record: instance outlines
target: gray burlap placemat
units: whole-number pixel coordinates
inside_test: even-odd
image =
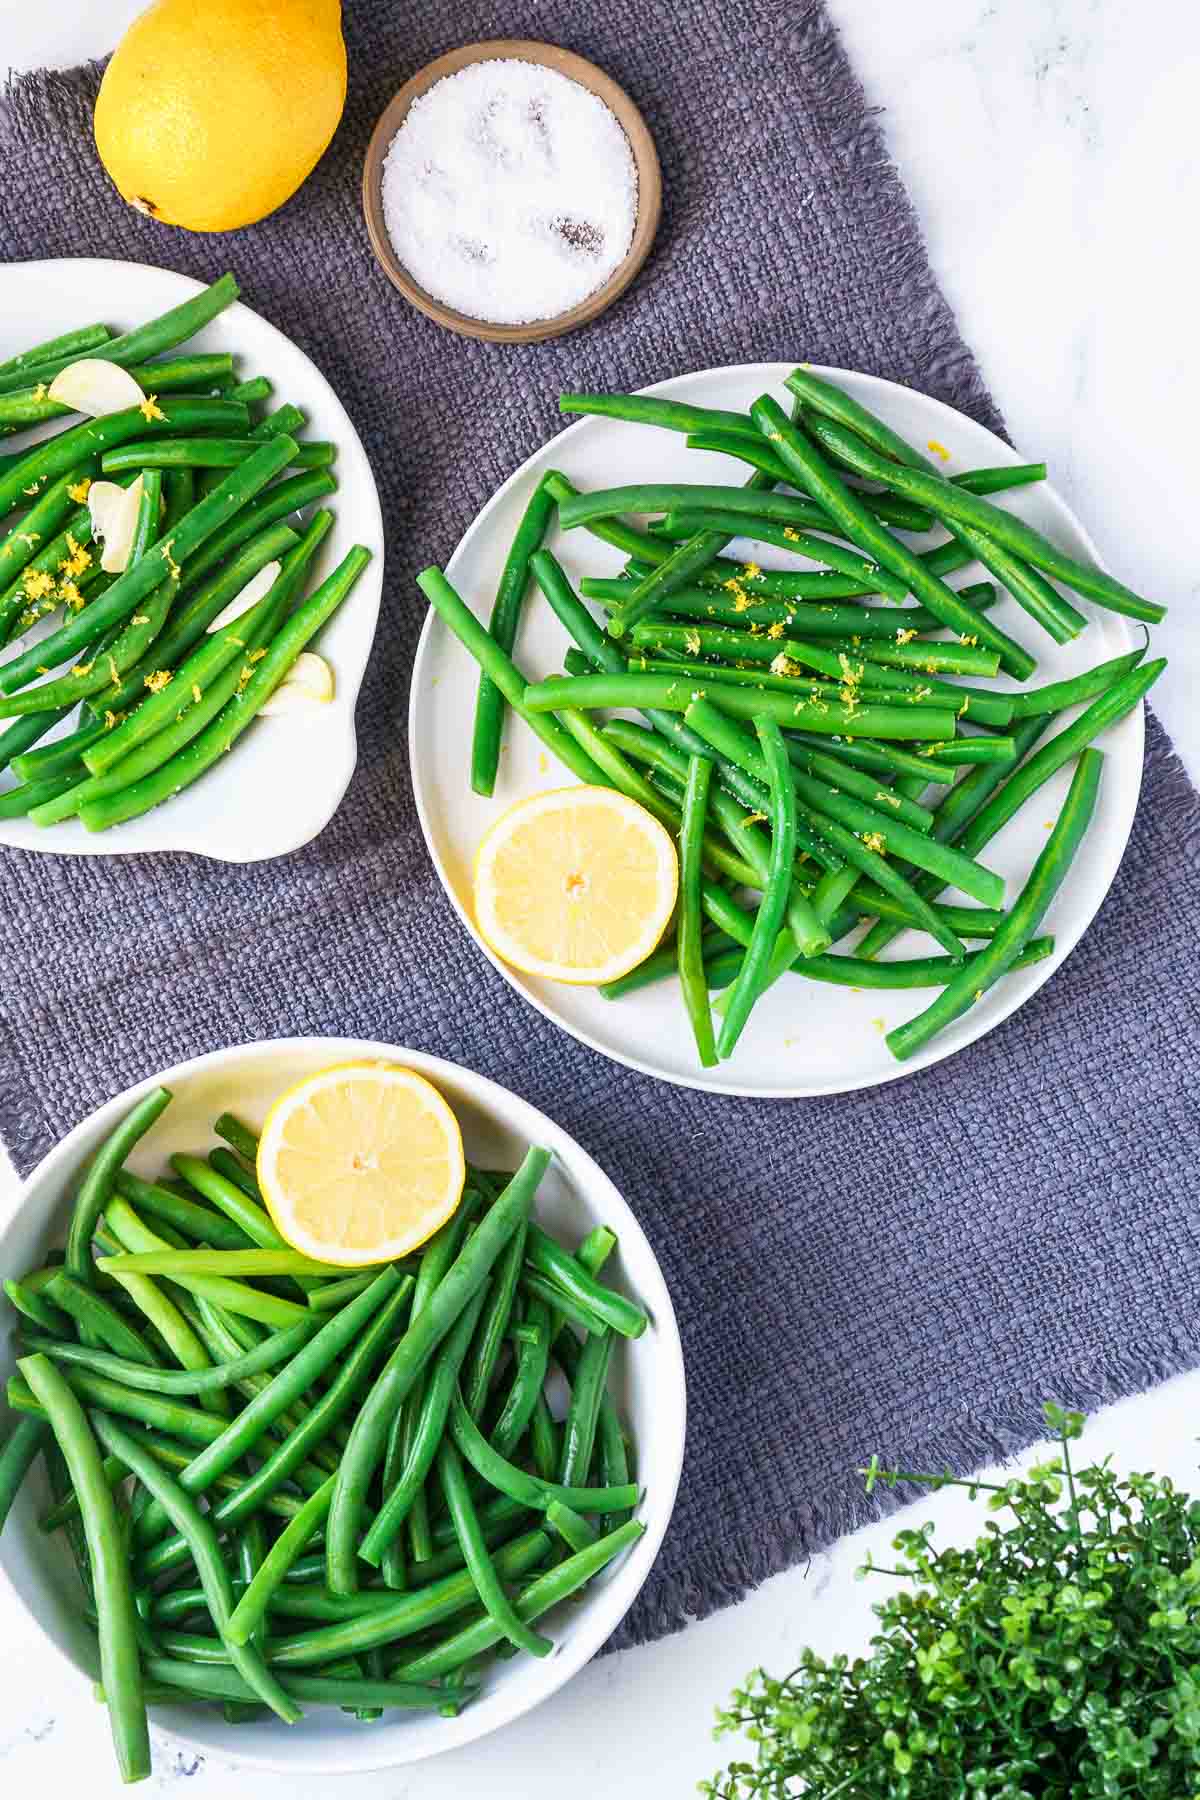
[[[1141,1388],[1200,1359],[1200,1215],[1190,1196],[1197,1036],[1197,799],[1153,721],[1142,808],[1118,881],[1069,964],[1013,1019],[949,1062],[882,1091],[789,1105],[706,1098],[635,1075],[580,1047],[517,999],[465,937],[426,859],[411,798],[403,736],[408,672],[423,612],[410,572],[444,557],[493,488],[559,425],[554,398],[562,387],[630,388],[695,367],[744,359],[804,357],[910,381],[995,425],[999,421],[927,267],[914,218],[822,8],[683,0],[668,10],[628,0],[590,9],[562,0],[497,12],[478,0],[351,0],[351,100],[334,146],[296,200],[250,232],[200,238],[146,223],[117,199],[94,161],[89,128],[96,69],[18,81],[0,118],[0,247],[7,258],[104,254],[165,264],[208,279],[233,265],[250,303],[294,337],[333,381],[363,436],[381,489],[389,542],[384,612],[359,711],[362,762],[340,813],[317,842],[285,860],[238,869],[177,856],[105,861],[1,852],[3,1023],[0,1129],[25,1169],[79,1116],[122,1085],[194,1052],[283,1032],[360,1034],[418,1045],[484,1071],[550,1111],[608,1168],[644,1221],[676,1300],[691,1390],[689,1452],[675,1519],[657,1567],[620,1640],[646,1639],[726,1603],[866,1515],[855,1468],[871,1450],[966,1468],[1034,1436],[1044,1395],[1091,1405]],[[564,42],[608,68],[644,108],[665,164],[666,210],[654,256],[629,296],[589,330],[532,348],[496,348],[447,336],[400,302],[372,261],[359,211],[359,172],[369,130],[389,95],[418,65],[455,43],[505,33]]]

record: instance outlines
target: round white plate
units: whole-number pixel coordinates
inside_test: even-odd
[[[643,1304],[651,1320],[641,1338],[616,1342],[611,1367],[610,1388],[636,1443],[644,1535],[580,1594],[549,1613],[545,1626],[556,1646],[544,1660],[521,1656],[489,1666],[480,1696],[456,1720],[420,1713],[391,1713],[367,1727],[331,1708],[307,1707],[302,1723],[289,1729],[270,1719],[230,1726],[215,1707],[152,1707],[153,1722],[184,1743],[235,1762],[297,1775],[350,1773],[405,1764],[474,1741],[527,1712],[554,1693],[598,1651],[624,1618],[651,1570],[671,1517],[682,1465],[687,1418],[683,1354],[671,1299],[653,1252],[633,1212],[595,1161],[546,1115],[494,1082],[442,1059],[376,1042],[336,1038],[293,1038],[236,1046],[199,1057],[148,1079],[105,1103],[50,1152],[30,1176],[11,1216],[0,1224],[0,1272],[9,1275],[39,1266],[47,1250],[63,1243],[79,1175],[103,1140],[147,1089],[162,1082],[174,1100],[129,1160],[136,1171],[152,1177],[172,1151],[207,1153],[214,1143],[212,1120],[229,1108],[259,1130],[272,1101],[291,1084],[333,1063],[377,1058],[415,1068],[437,1085],[457,1113],[468,1157],[480,1167],[513,1167],[533,1142],[550,1149],[553,1160],[535,1199],[535,1216],[565,1242],[577,1242],[600,1222],[615,1230],[619,1246],[605,1279]],[[94,1678],[95,1638],[78,1613],[78,1578],[61,1537],[41,1534],[36,1519],[48,1506],[48,1490],[40,1467],[21,1490],[0,1541],[0,1569],[12,1594],[74,1668]],[[12,1308],[0,1295],[0,1385],[13,1373]],[[88,1685],[79,1681],[78,1705],[94,1706]],[[11,1421],[0,1418],[0,1443]]]
[[[757,1003],[732,1059],[707,1072],[699,1068],[677,983],[667,981],[610,1003],[592,989],[555,985],[510,969],[491,954],[474,927],[471,898],[472,862],[477,845],[497,813],[531,792],[564,784],[565,776],[522,722],[509,717],[495,798],[487,801],[472,793],[468,774],[478,669],[432,611],[416,655],[410,705],[410,758],[418,812],[435,867],[464,925],[508,982],[540,1011],[580,1040],[619,1062],[678,1084],[734,1095],[786,1098],[850,1091],[909,1074],[969,1045],[1013,1012],[1051,977],[1087,928],[1115,876],[1136,809],[1142,770],[1143,720],[1141,707],[1099,741],[1108,754],[1095,821],[1043,928],[1057,937],[1054,957],[1004,979],[964,1018],[906,1064],[895,1062],[883,1034],[925,1008],[929,992],[857,992],[786,977]],[[547,468],[560,468],[583,490],[634,482],[742,482],[746,467],[726,457],[687,449],[679,433],[592,416],[572,425],[516,471],[470,525],[446,571],[465,601],[486,621],[509,543],[533,487]],[[949,471],[1025,461],[990,431],[937,400],[868,375],[818,368],[921,447],[932,441],[949,451]],[[1132,648],[1137,640],[1128,620],[1080,601],[1093,623],[1071,646],[1059,647],[1005,595],[994,615],[1039,657],[1033,685],[1063,679]],[[1040,791],[984,852],[982,860],[1007,878],[1010,900],[1026,878],[1069,786],[1069,768]],[[680,401],[742,411],[765,389],[779,393],[792,364],[763,363],[710,370],[669,380],[645,390]],[[1100,561],[1089,537],[1051,486],[1042,483],[1002,495],[1000,501],[1078,558]],[[561,671],[567,636],[548,606],[528,599],[515,656],[531,680]],[[617,574],[623,556],[582,530],[555,533],[549,544],[572,577]],[[924,936],[904,934],[891,955],[929,954],[934,947]],[[789,559],[755,544],[753,554],[762,566],[783,566]],[[956,587],[982,577],[977,565],[952,578]]]
[[[325,577],[356,542],[371,549],[372,560],[315,645],[332,665],[337,683],[334,701],[318,709],[256,721],[233,753],[186,791],[146,815],[104,833],[90,834],[77,819],[43,829],[24,819],[0,820],[0,844],[58,854],[98,855],[185,850],[228,862],[250,862],[288,854],[314,838],[334,816],[358,759],[353,712],[374,636],[382,588],[384,530],[377,491],[363,445],[331,386],[309,358],[273,326],[241,302],[226,309],[178,352],[234,352],[240,379],[264,373],[275,383],[271,407],[291,401],[308,414],[305,436],[336,443],[338,491],[325,502],[336,520],[311,567],[309,588]],[[118,260],[82,258],[11,263],[0,272],[0,361],[27,345],[97,318],[119,332],[138,326],[198,292],[204,284],[174,272]],[[4,453],[30,444],[53,428],[0,440]],[[42,742],[75,728],[74,714]],[[0,792],[15,784],[9,771],[0,775]]]

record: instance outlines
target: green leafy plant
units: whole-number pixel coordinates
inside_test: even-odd
[[[755,1761],[739,1760],[701,1790],[713,1800],[1111,1800],[1197,1800],[1200,1795],[1200,1501],[1176,1490],[1171,1480],[1139,1474],[1120,1479],[1106,1463],[1075,1471],[1068,1447],[1082,1433],[1083,1416],[1048,1405],[1044,1412],[1060,1453],[1023,1478],[995,1484],[869,1466],[866,1484],[960,1485],[986,1500],[990,1518],[972,1547],[933,1549],[931,1525],[897,1533],[895,1567],[864,1567],[860,1575],[899,1577],[906,1585],[873,1610],[881,1623],[868,1657],[825,1660],[806,1651],[792,1673],[779,1681],[757,1669],[718,1717],[717,1735],[741,1731],[757,1749]]]

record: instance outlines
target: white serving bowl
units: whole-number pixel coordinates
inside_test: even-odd
[[[687,1409],[682,1354],[673,1307],[656,1259],[632,1211],[596,1163],[543,1113],[489,1080],[433,1056],[372,1041],[328,1037],[285,1039],[232,1047],[183,1063],[116,1096],[78,1125],[35,1169],[0,1234],[0,1274],[18,1275],[39,1265],[48,1249],[63,1244],[76,1183],[90,1156],[140,1095],[161,1081],[175,1100],[129,1160],[133,1169],[150,1176],[174,1150],[204,1153],[213,1146],[212,1121],[227,1108],[259,1127],[273,1098],[298,1079],[331,1063],[376,1057],[412,1066],[436,1084],[456,1110],[469,1159],[481,1166],[514,1166],[530,1143],[544,1144],[555,1158],[536,1199],[536,1217],[570,1243],[601,1222],[615,1230],[620,1244],[605,1277],[644,1305],[652,1321],[641,1339],[616,1343],[610,1383],[635,1440],[645,1536],[573,1601],[549,1615],[545,1626],[557,1646],[544,1660],[516,1656],[489,1669],[481,1696],[456,1719],[399,1713],[365,1725],[330,1709],[311,1708],[294,1728],[270,1721],[228,1726],[217,1710],[193,1706],[153,1708],[154,1723],[195,1749],[281,1772],[338,1773],[401,1765],[473,1741],[517,1718],[550,1696],[596,1653],[627,1613],[651,1569],[671,1516],[682,1464]],[[23,1488],[0,1538],[0,1565],[12,1595],[77,1671],[95,1678],[94,1641],[78,1615],[78,1581],[61,1536],[45,1537],[36,1525],[49,1497],[39,1464]],[[6,1381],[13,1368],[12,1331],[5,1329],[0,1347],[0,1373]],[[81,1685],[80,1705],[92,1704]]]

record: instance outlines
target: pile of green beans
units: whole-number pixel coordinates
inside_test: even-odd
[[[571,1248],[532,1216],[550,1153],[533,1147],[515,1172],[471,1169],[452,1218],[404,1262],[353,1271],[301,1255],[282,1242],[263,1204],[256,1176],[257,1134],[232,1112],[219,1116],[210,1155],[179,1154],[155,1181],[125,1166],[172,1100],[158,1087],[136,1104],[94,1155],[76,1192],[63,1257],[3,1283],[18,1315],[18,1364],[5,1396],[17,1420],[0,1450],[0,1530],[26,1481],[44,1458],[54,1500],[40,1528],[67,1533],[80,1570],[79,1609],[96,1630],[100,1679],[123,1780],[150,1774],[146,1704],[212,1703],[234,1720],[272,1714],[291,1724],[306,1704],[340,1706],[364,1720],[396,1707],[456,1714],[479,1691],[489,1650],[546,1657],[555,1640],[533,1624],[583,1587],[642,1535],[630,1441],[606,1384],[615,1343],[646,1331],[646,1311],[600,1276],[618,1241],[601,1225]]]
[[[423,594],[481,668],[471,785],[492,795],[504,705],[512,707],[581,782],[612,787],[647,807],[677,838],[681,888],[672,937],[638,969],[599,990],[611,1000],[676,974],[701,1067],[731,1055],[760,996],[787,972],[849,988],[942,989],[927,1010],[886,1038],[898,1060],[915,1054],[1003,975],[1053,955],[1028,884],[1013,900],[1000,876],[978,859],[992,835],[1068,760],[1090,769],[1087,803],[1069,800],[1045,847],[1062,879],[1096,804],[1092,741],[1139,705],[1166,665],[1140,648],[1064,680],[1034,687],[1036,657],[991,616],[1001,588],[1058,644],[1084,632],[1089,618],[1053,586],[1051,577],[1097,605],[1154,624],[1165,609],[1059,549],[994,498],[1046,478],[1042,462],[946,473],[843,390],[801,366],[787,378],[791,413],[763,394],[741,414],[642,395],[564,394],[559,407],[685,434],[689,447],[747,462],[755,472],[743,485],[652,481],[582,493],[561,470],[546,471],[527,500],[486,629],[436,567],[417,575]],[[562,669],[530,682],[512,659],[518,611],[532,582],[567,630]],[[570,579],[546,541],[555,523],[564,534],[582,528],[628,557],[622,574]],[[931,935],[943,954],[878,964],[880,954],[906,927]],[[801,566],[764,568],[727,552],[733,538],[792,553]],[[977,561],[993,579],[952,587],[946,579]],[[931,548],[910,545],[903,534],[943,528],[947,536]],[[944,905],[944,887],[960,890],[974,906]],[[988,938],[988,951],[966,952],[970,935]],[[1034,744],[1057,720],[1064,728],[1038,750]],[[835,949],[863,923],[866,935]],[[1023,934],[1011,923],[1038,916]]]
[[[334,444],[296,441],[308,421],[290,402],[263,413],[274,387],[265,375],[241,379],[233,355],[180,353],[179,347],[238,297],[237,283],[226,275],[192,298],[122,337],[97,324],[48,341],[0,365],[0,436],[65,421],[55,433],[0,459],[0,647],[13,646],[0,672],[0,763],[13,779],[0,788],[0,818],[27,816],[41,828],[77,817],[90,832],[105,831],[167,802],[221,759],[356,582],[370,554],[360,545],[305,599],[304,587],[333,515],[305,510],[336,491]],[[46,391],[56,375],[84,354],[123,365],[147,394],[146,404],[78,424]],[[143,485],[137,528],[126,567],[116,576],[103,572],[86,499],[91,482],[101,478],[127,485],[140,475]],[[258,605],[214,634],[212,624],[261,569],[277,561],[281,572]],[[40,636],[29,646],[15,642],[35,626]]]

